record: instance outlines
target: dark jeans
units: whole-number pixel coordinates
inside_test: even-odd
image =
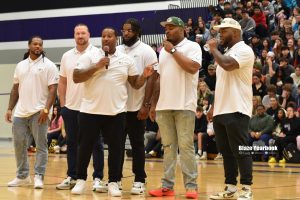
[[[212,142],[213,142],[213,140],[215,136],[215,135],[210,136],[206,133],[203,133],[202,136],[202,150],[203,152],[207,152],[207,148],[209,143]]]
[[[147,177],[144,169],[145,165],[145,154],[144,139],[145,125],[145,121],[143,120],[138,120],[137,117],[138,112],[127,112],[126,115],[126,130],[123,135],[122,142],[122,148],[123,152],[125,149],[125,145],[127,134],[128,134],[130,142],[132,149],[132,170],[135,175],[135,182],[141,182],[145,183],[145,178]],[[122,154],[123,156],[121,162],[120,176],[122,177],[122,172],[124,160],[124,151]]]
[[[296,146],[296,137],[298,136],[294,135],[288,135],[284,137],[280,137],[276,138],[275,142],[275,146],[277,146],[278,150],[277,155],[276,153],[276,158],[277,160],[281,160],[283,157],[283,151],[286,146],[290,143],[294,143]]]
[[[47,140],[48,148],[49,148],[52,141],[52,139],[58,140],[59,137],[61,133],[61,131],[55,131],[57,132],[47,133]]]
[[[63,107],[61,110],[61,114],[63,118],[65,127],[66,134],[67,148],[67,160],[68,168],[67,175],[73,178],[73,179],[77,179],[76,174],[76,168],[78,148],[78,140],[79,128],[78,121],[79,111],[72,110],[67,108],[68,107]],[[104,160],[104,156],[103,143],[100,136],[97,138],[95,138],[95,141],[91,147],[93,147],[93,168],[94,166],[93,178],[98,178],[103,179]],[[89,130],[89,128],[88,128],[84,130]]]
[[[121,113],[114,116],[79,113],[79,124],[78,147],[77,178],[86,180],[87,176],[87,170],[94,145],[101,132],[108,146],[108,166],[109,182],[118,182],[121,178],[119,172],[121,167],[122,151],[123,153],[122,144],[122,137],[124,133],[125,123],[125,113]]]
[[[240,171],[240,184],[251,185],[252,183],[252,158],[250,154],[244,154],[238,150],[240,145],[248,146],[249,137],[248,130],[249,120],[250,120],[249,116],[237,112],[235,113],[218,115],[213,118],[213,125],[216,136],[216,141],[218,149],[223,156],[223,163],[225,174],[225,184],[229,184],[236,185],[237,181],[238,171]]]

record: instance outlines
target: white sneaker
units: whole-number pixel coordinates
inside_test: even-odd
[[[119,186],[117,182],[111,182],[109,183],[108,184],[108,194],[112,196],[113,197],[119,197],[123,194],[122,193],[119,188]]]
[[[122,182],[121,181],[117,181],[117,183],[120,191],[121,189],[122,191]]]
[[[72,189],[75,185],[76,184],[76,180],[75,180],[70,177],[68,177],[61,182],[61,183],[56,186],[56,189],[61,190],[68,190]]]
[[[195,156],[196,159],[199,160],[201,156],[201,155],[197,153]]]
[[[202,156],[198,159],[200,160],[207,160],[207,153],[205,152],[203,152]]]
[[[214,194],[209,197],[211,199],[217,200],[218,199],[236,199],[238,198],[238,194],[237,190],[234,192],[232,192],[228,190],[228,186],[226,186],[224,190],[224,191]]]
[[[76,182],[76,184],[72,190],[71,191],[72,194],[76,194],[79,195],[83,193],[85,189],[86,183],[86,181],[82,179],[78,179]]]
[[[134,181],[133,186],[131,190],[131,194],[135,194],[137,195],[144,194],[145,192],[145,183],[139,182],[135,182]]]
[[[103,182],[103,181],[98,178],[95,178],[94,180],[93,187],[93,191],[95,191],[101,193],[106,193],[108,190],[108,183]]]
[[[60,147],[57,145],[53,147],[54,151],[54,153],[59,154],[60,152]]]
[[[238,200],[252,200],[253,198],[252,192],[251,189],[248,189],[244,187],[240,190]]]
[[[214,160],[223,160],[223,158],[222,154],[218,153],[216,157],[215,156]]]
[[[31,180],[29,175],[28,177],[27,177],[24,179],[20,179],[16,177],[16,178],[9,182],[8,183],[8,187],[18,187],[27,185],[31,184]]]
[[[34,188],[37,189],[43,189],[44,187],[43,180],[43,176],[41,175],[36,174],[34,178]]]

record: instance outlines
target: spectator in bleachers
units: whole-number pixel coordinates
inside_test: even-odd
[[[218,12],[219,12],[221,17],[224,17],[224,6],[225,0],[218,0],[218,4],[215,6],[215,10]]]
[[[285,37],[283,37],[283,43],[287,46],[288,46],[288,42],[290,39],[293,40],[294,43],[294,32],[290,30],[286,32],[285,33]]]
[[[295,50],[294,57],[294,61],[293,66],[295,66],[300,65],[300,47],[299,47]]]
[[[252,99],[253,106],[252,115],[253,116],[257,114],[256,112],[257,108],[257,106],[261,104],[262,102],[262,100],[260,96],[256,96],[254,95]]]
[[[282,131],[279,135],[279,136],[275,141],[275,145],[277,146],[278,150],[276,157],[276,160],[280,162],[278,163],[284,163],[286,162],[283,156],[282,152],[285,146],[286,147],[289,143],[293,143],[296,144],[296,137],[300,135],[300,118],[299,118],[295,116],[294,107],[290,105],[287,108],[287,116],[285,120],[283,120],[283,122],[282,127],[283,127]]]
[[[299,113],[300,103],[300,83],[297,88],[297,95],[295,99],[296,105],[298,111]]]
[[[52,143],[55,145],[53,145],[54,147],[57,143],[57,141],[61,133],[63,120],[61,115],[60,112],[60,106],[56,105],[54,107],[53,105],[53,110],[51,118],[48,129],[47,138],[48,142],[47,143],[49,148],[52,141],[52,140],[56,140]]]
[[[290,56],[292,60],[292,64],[291,62],[290,64],[294,65],[294,57],[296,49],[295,42],[294,38],[289,38],[287,41],[287,48],[288,46]]]
[[[291,84],[284,84],[282,88],[282,93],[280,97],[279,95],[279,104],[280,104],[282,108],[287,109],[287,107],[290,101],[291,102],[295,102],[295,98],[291,95],[292,93],[292,88]]]
[[[296,65],[298,66],[295,66],[295,72],[290,75],[290,76],[293,80],[293,83],[297,88],[300,84],[300,65]]]
[[[264,49],[268,52],[272,50],[271,44],[269,38],[266,38],[262,39],[263,50]]]
[[[300,40],[299,27],[294,33],[294,39],[297,40],[297,46],[299,49],[300,44],[299,46]]]
[[[213,94],[208,87],[206,83],[207,82],[201,81],[198,84],[198,96],[197,105],[199,106],[203,106],[203,99],[207,97],[209,100],[209,104],[212,104],[213,102]]]
[[[277,22],[281,19],[285,19],[289,17],[289,8],[287,7],[286,6],[283,2],[285,0],[277,0],[273,3],[276,15],[275,21],[277,21]]]
[[[263,141],[265,145],[268,145],[268,142],[271,137],[271,135],[274,125],[273,118],[269,115],[265,113],[265,108],[262,104],[257,106],[257,113],[256,115],[251,117],[249,125],[249,133],[250,135],[249,144],[252,145],[254,141],[259,141],[259,140]]]
[[[276,40],[280,38],[280,34],[278,30],[276,30],[272,32],[271,33],[270,41],[271,45],[271,49],[272,51],[275,44]]]
[[[294,32],[298,30],[299,29],[300,19],[300,14],[298,14],[295,16],[296,22],[292,25],[292,29]]]
[[[278,111],[276,118],[276,120],[274,122],[274,128],[272,133],[272,137],[269,141],[269,146],[274,146],[275,144],[276,138],[277,140],[279,136],[282,131],[283,127],[283,121],[285,120],[286,116],[286,110],[282,108],[281,107]],[[276,163],[276,160],[274,156],[273,155],[277,152],[272,153],[272,156],[270,156],[268,162],[271,163]]]
[[[157,130],[157,132],[153,138],[149,138],[147,143],[145,147],[145,158],[160,158],[162,155],[163,154],[162,149],[161,136],[159,130]]]
[[[209,29],[207,29],[204,21],[202,20],[203,21],[198,21],[198,26],[196,26],[195,30],[195,34],[198,34],[202,35],[202,41],[205,43],[207,40],[210,34]]]
[[[268,31],[270,32],[274,30],[275,26],[275,10],[273,4],[268,0],[262,0],[262,9],[267,19]]]
[[[233,18],[237,21],[240,22],[238,21],[242,20],[242,8],[240,7],[236,7],[235,9],[235,13]]]
[[[206,131],[200,134],[197,135],[201,137],[198,137],[198,144],[200,139],[201,143],[202,151],[202,153],[201,157],[198,159],[203,160],[207,160],[207,148],[209,143],[212,142],[215,137],[215,133],[213,127],[213,122],[211,118],[207,117],[207,127]]]
[[[194,134],[195,148],[196,158],[199,159],[202,155],[202,135],[206,132],[207,128],[207,120],[206,116],[203,111],[203,108],[200,106],[199,105],[196,109],[195,123]]]
[[[255,30],[256,24],[253,18],[249,16],[249,12],[245,9],[243,9],[242,12],[242,20],[239,21],[240,26],[241,25],[243,36],[243,40],[248,44],[252,36],[253,35],[255,34]]]
[[[249,16],[253,16],[254,12],[253,5],[252,1],[247,1],[246,6],[246,10],[248,11],[249,15]]]
[[[278,101],[279,97],[279,96],[280,95],[276,94],[276,86],[271,84],[271,86],[270,84],[267,88],[267,95],[264,96],[262,100],[262,104],[266,107],[264,108],[269,108],[270,106],[270,99],[271,97],[275,97]]]
[[[279,119],[277,119],[278,117],[278,112],[281,107],[280,106],[278,101],[275,97],[271,97],[270,100],[270,106],[266,111],[267,114],[271,116],[274,120],[275,121]]]
[[[286,58],[288,60],[288,64],[290,65],[293,64],[293,60],[290,53],[289,48],[287,46],[283,46],[281,49],[281,57]]]
[[[281,51],[281,49],[283,45],[283,41],[280,37],[276,39],[275,42],[274,47],[273,45],[272,51],[274,52],[276,60],[277,59],[281,58],[280,57]]]
[[[266,49],[262,49],[261,52],[261,53],[258,58],[259,60],[259,64],[261,65],[260,68],[259,72],[260,71],[261,73],[263,69],[263,65],[264,66],[266,65],[267,57],[268,53],[267,55],[268,51]],[[258,62],[256,62],[256,66],[258,63]],[[266,77],[264,76],[263,76],[264,78]]]
[[[230,8],[230,10],[225,10],[224,14],[225,12],[225,18],[233,18],[233,12]]]
[[[217,11],[213,17],[213,19],[210,24],[210,29],[215,26],[221,24],[222,18],[222,14],[221,16],[220,12]]]
[[[271,77],[270,83],[276,85],[278,93],[282,92],[281,91],[281,88],[284,83],[285,83],[287,78],[295,71],[294,67],[288,64],[288,59],[283,57],[282,57],[280,58],[279,59],[279,68],[277,68],[275,73],[274,76]]]
[[[256,24],[256,28],[255,30],[256,34],[257,34],[261,37],[267,37],[268,35],[268,26],[266,21],[266,17],[264,13],[262,12],[260,7],[259,6],[255,6],[253,7],[254,13],[252,16]]]
[[[208,67],[208,74],[205,78],[204,80],[207,85],[212,93],[213,92],[215,91],[216,77],[216,65],[212,64],[211,63]]]
[[[255,96],[257,95],[261,97],[262,98],[267,94],[266,89],[267,89],[265,84],[262,82],[262,78],[261,73],[257,72],[258,73],[253,74],[253,79],[252,77],[253,81],[252,86],[253,95]]]
[[[270,81],[271,77],[275,75],[277,67],[278,69],[279,67],[279,66],[275,61],[275,54],[271,51],[270,50],[267,54],[266,61],[265,65],[262,68],[262,75],[264,75],[266,80],[266,84],[269,85],[270,83]]]
[[[253,37],[251,38],[249,46],[251,46],[254,52],[256,57],[260,55],[261,54],[261,50],[263,49],[262,43],[261,43],[259,35],[255,34],[251,36]]]

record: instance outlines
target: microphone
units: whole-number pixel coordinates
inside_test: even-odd
[[[105,53],[105,57],[108,57],[109,50],[109,46],[103,46],[103,49]],[[107,68],[105,69],[108,69],[108,65],[104,66]]]

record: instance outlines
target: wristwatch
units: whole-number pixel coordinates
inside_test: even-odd
[[[44,108],[43,111],[46,115],[47,114],[49,113],[49,110],[46,108]]]
[[[176,51],[175,47],[174,49],[173,47],[170,52],[172,54],[174,54]]]

